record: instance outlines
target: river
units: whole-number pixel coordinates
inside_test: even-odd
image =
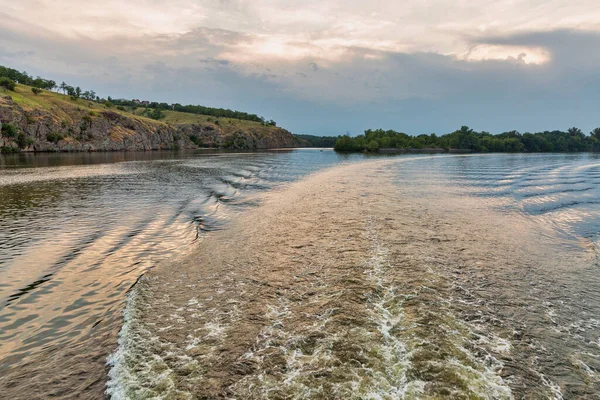
[[[285,398],[463,398],[593,398],[600,388],[600,279],[597,273],[600,217],[600,158],[594,155],[491,155],[372,157],[339,155],[327,149],[251,153],[133,153],[9,156],[0,160],[0,388],[12,398],[101,398],[109,375],[109,392],[116,398],[176,397]]]

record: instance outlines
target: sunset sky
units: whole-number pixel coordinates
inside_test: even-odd
[[[494,133],[515,129],[525,132],[578,126],[587,132],[600,124],[600,2],[596,0],[409,0],[405,1],[307,0],[270,1],[262,0],[163,0],[86,0],[0,0],[0,64],[97,91],[99,95],[195,104],[237,109],[262,115],[297,133],[325,134],[358,133],[367,128],[399,129],[408,133],[446,133],[464,125]]]

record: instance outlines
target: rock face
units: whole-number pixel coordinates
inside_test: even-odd
[[[208,123],[204,124],[183,124],[174,126],[177,131],[182,137],[193,138],[199,146],[206,147],[223,148],[246,149],[258,149],[281,148],[300,147],[301,141],[288,131],[284,129],[275,127],[253,127],[242,129],[234,129],[222,128],[217,125]]]
[[[108,109],[92,110],[75,106],[69,107],[38,107],[24,106],[14,101],[11,96],[0,96],[0,126],[9,124],[17,129],[12,133],[7,133],[6,129],[1,133],[0,144],[4,151],[30,151],[41,152],[64,151],[137,151],[179,149],[193,149],[201,147],[244,149],[263,149],[279,147],[298,147],[300,143],[298,139],[286,130],[274,127],[253,127],[231,131],[220,127],[218,123],[169,125],[161,122],[117,110]]]

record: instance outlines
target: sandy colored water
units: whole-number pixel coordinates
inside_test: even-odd
[[[208,235],[191,257],[175,264],[165,264],[149,272],[131,293],[117,352],[112,357],[108,393],[115,398],[285,398],[350,399],[445,398],[485,399],[593,397],[599,388],[596,376],[576,367],[568,345],[555,344],[565,339],[546,321],[543,296],[552,296],[552,263],[546,255],[553,249],[552,233],[517,214],[501,214],[473,199],[454,197],[442,187],[426,191],[397,185],[397,166],[408,158],[366,162],[333,168],[265,196],[260,207],[233,222],[228,229]],[[555,343],[550,351],[543,345]]]

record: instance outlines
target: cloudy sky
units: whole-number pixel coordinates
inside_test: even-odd
[[[0,0],[0,64],[97,91],[99,95],[196,104],[237,109],[260,114],[295,132],[329,135],[380,127],[412,133],[445,133],[464,125],[495,133],[515,129],[523,132],[577,126],[587,131],[600,125],[600,1],[594,0],[229,0]]]

